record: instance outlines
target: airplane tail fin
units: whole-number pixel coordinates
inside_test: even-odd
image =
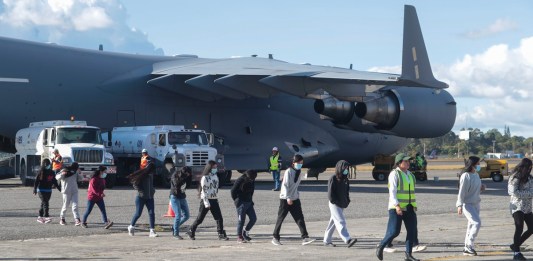
[[[435,88],[446,88],[449,86],[446,83],[436,80],[433,75],[429,59],[425,45],[421,29],[418,19],[415,6],[405,5],[404,18],[403,52],[402,59],[402,69],[401,80],[405,81],[413,85],[417,86]]]

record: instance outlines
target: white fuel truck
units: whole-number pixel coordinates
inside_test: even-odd
[[[88,182],[94,171],[101,165],[106,166],[108,174],[106,180],[107,187],[111,187],[115,184],[116,178],[116,170],[114,163],[113,156],[107,151],[101,139],[100,130],[98,127],[88,126],[85,121],[55,120],[57,121],[46,121],[30,123],[29,127],[22,129],[17,132],[15,146],[17,151],[15,155],[15,172],[20,178],[24,185],[30,185],[34,182],[42,163],[46,161],[51,162],[54,149],[58,149],[62,157],[63,166],[69,166],[74,162],[79,163],[78,183]]]
[[[221,184],[228,181],[231,176],[227,177],[227,174],[224,168],[224,159],[223,155],[217,153],[216,149],[210,146],[207,134],[203,130],[193,129],[186,129],[181,125],[159,125],[155,126],[114,127],[111,133],[102,133],[102,138],[107,142],[116,161],[118,177],[122,180],[129,174],[139,169],[142,149],[146,149],[148,154],[155,161],[156,167],[156,175],[161,184],[169,187],[170,173],[176,168],[187,166],[191,167],[193,172],[193,180],[198,181],[205,166],[209,160],[213,160],[217,163],[219,175],[222,179]]]

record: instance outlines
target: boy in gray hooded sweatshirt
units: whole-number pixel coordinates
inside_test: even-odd
[[[63,204],[60,215],[60,225],[66,225],[65,216],[66,210],[68,206],[72,204],[72,209],[73,215],[75,219],[75,225],[80,227],[81,223],[78,207],[78,187],[77,183],[78,175],[78,162],[73,162],[71,166],[67,170],[67,168],[63,169],[56,175],[56,179],[61,182],[61,191],[63,198]]]

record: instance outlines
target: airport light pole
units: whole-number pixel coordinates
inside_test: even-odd
[[[495,145],[496,141],[494,140],[492,140],[493,146],[493,153],[495,153]]]

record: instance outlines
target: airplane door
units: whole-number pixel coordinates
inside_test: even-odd
[[[116,125],[121,127],[124,126],[136,126],[135,117],[135,111],[131,110],[121,110],[117,111],[117,123]]]

